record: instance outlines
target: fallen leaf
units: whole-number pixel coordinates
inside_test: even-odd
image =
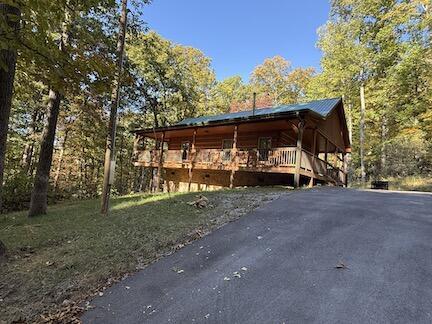
[[[341,261],[334,267],[337,269],[348,269],[347,265],[346,265]]]
[[[245,267],[242,267],[241,269],[242,271],[246,271],[249,270]]]
[[[224,277],[224,281],[230,281],[230,278],[228,277]]]

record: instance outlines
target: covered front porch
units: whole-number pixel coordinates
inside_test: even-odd
[[[191,183],[194,170],[217,170],[230,172],[231,176],[230,187],[234,186],[234,179],[236,172],[288,173],[294,175],[294,186],[300,186],[300,177],[307,177],[310,187],[318,181],[338,185],[346,185],[346,174],[345,151],[319,130],[315,119],[298,116],[296,118],[279,120],[248,122],[250,123],[217,126],[195,127],[179,129],[160,130],[137,135],[135,146],[134,162],[136,166],[152,167],[157,169],[160,177],[160,169],[164,168],[175,169],[188,169]]]

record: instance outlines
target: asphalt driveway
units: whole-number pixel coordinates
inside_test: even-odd
[[[359,323],[432,323],[432,195],[402,193],[362,191],[334,188],[322,188],[294,192],[268,204],[235,222],[229,224],[172,255],[163,259],[105,291],[104,295],[90,302],[95,308],[85,313],[81,319],[86,323]],[[341,261],[347,268],[335,268]]]

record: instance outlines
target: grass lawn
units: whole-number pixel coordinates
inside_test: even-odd
[[[400,178],[390,177],[384,180],[389,181],[389,190],[410,191],[417,191],[432,192],[432,178],[424,177],[416,177],[410,176],[412,177],[408,177]],[[366,188],[370,188],[370,182],[367,183],[365,187],[359,182],[355,182],[350,184],[352,188]]]
[[[41,321],[45,318],[70,319],[81,310],[78,305],[125,275],[142,268],[153,261],[216,228],[277,197],[288,190],[283,188],[251,188],[228,191],[208,192],[204,194],[210,201],[211,207],[200,209],[186,203],[195,199],[196,193],[147,195],[141,194],[119,197],[112,200],[110,216],[104,217],[99,214],[99,200],[64,203],[50,207],[48,215],[28,219],[25,212],[12,213],[0,216],[0,238],[7,246],[7,259],[0,263],[0,322],[22,321],[27,322]]]
[[[425,191],[432,192],[432,178],[409,177],[405,177],[407,178],[389,178],[389,189],[392,190],[415,191]]]

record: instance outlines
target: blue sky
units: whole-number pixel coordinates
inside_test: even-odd
[[[204,0],[154,0],[151,4],[144,8],[143,17],[150,29],[154,30],[173,42],[198,48],[212,59],[212,66],[219,80],[234,75],[240,75],[246,81],[254,67],[263,62],[264,58],[280,55],[291,61],[294,67],[301,66],[312,66],[319,69],[320,52],[316,47],[318,27],[324,24],[327,19],[330,7],[328,0],[269,0],[265,1],[249,0],[220,0],[216,1]]]

